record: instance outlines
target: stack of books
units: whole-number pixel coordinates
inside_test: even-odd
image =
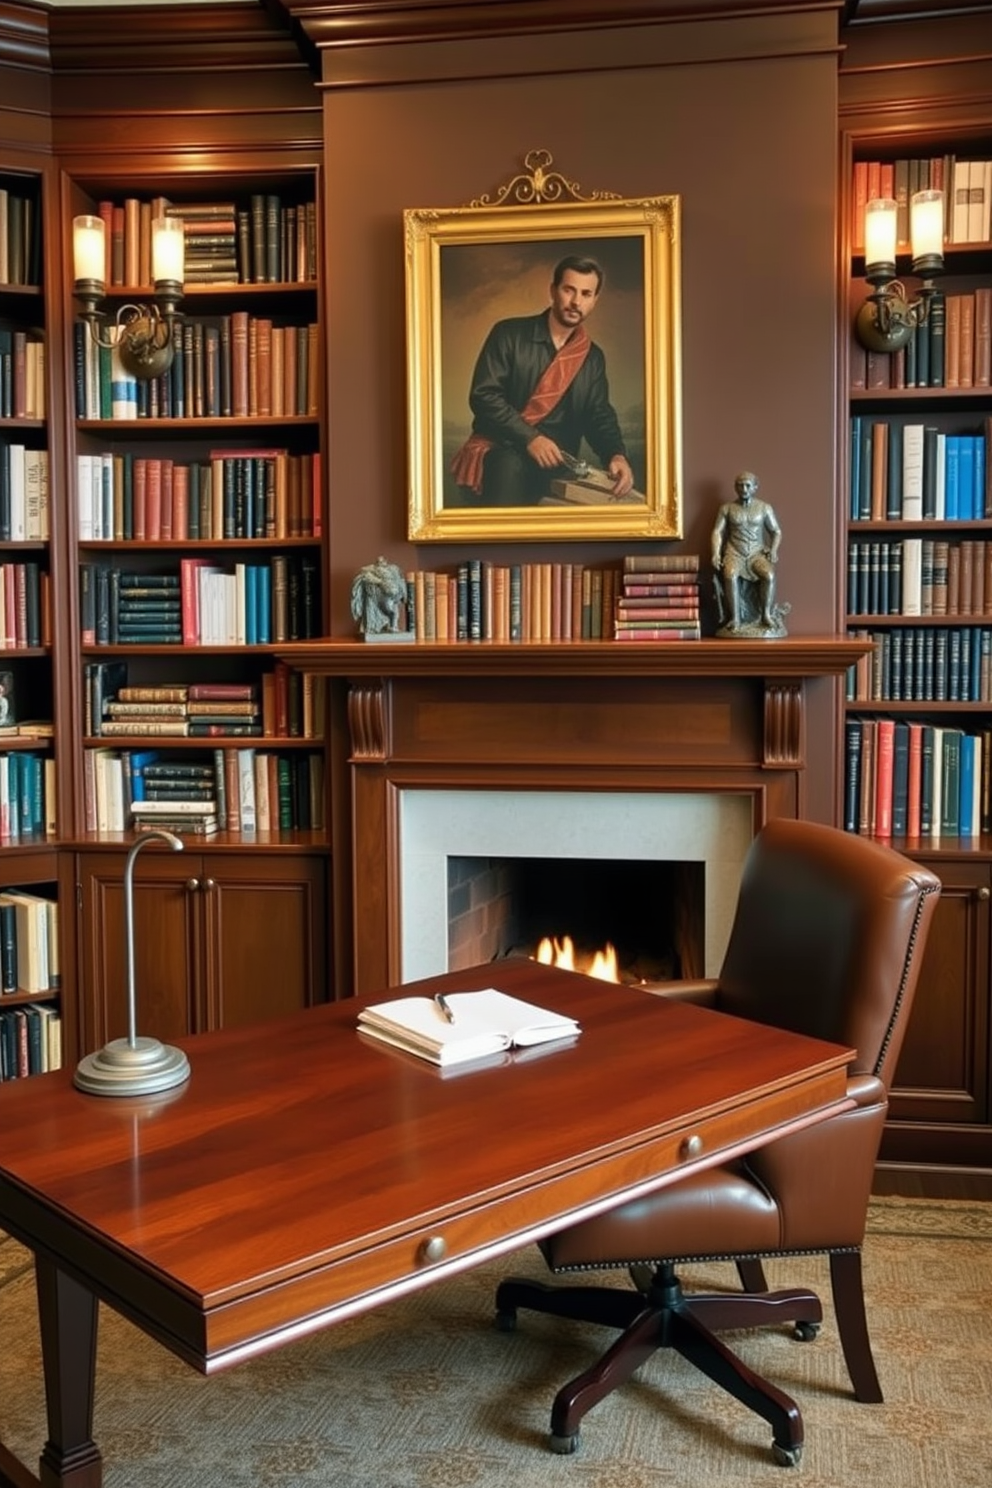
[[[143,759],[131,755],[131,817],[136,831],[164,828],[179,834],[210,836],[217,832],[219,824],[215,765],[209,761],[177,760],[161,761],[150,751],[151,758]]]
[[[165,215],[181,219],[183,223],[185,260],[184,282],[188,284],[238,283],[236,206],[234,202],[202,202],[193,204],[167,206]]]
[[[95,732],[104,736],[138,736],[211,737],[237,735],[261,735],[261,709],[256,684],[218,683],[145,686],[118,686],[116,692],[103,698],[101,716],[94,714]],[[108,685],[105,672],[102,684]]]
[[[699,591],[699,558],[697,554],[666,555],[656,554],[637,554],[624,557],[620,592],[616,602],[615,639],[622,642],[696,640],[701,638]]]

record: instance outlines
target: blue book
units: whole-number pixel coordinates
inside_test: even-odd
[[[959,807],[958,811],[959,831],[960,836],[976,836],[979,831],[979,813],[976,793],[977,783],[977,751],[978,739],[975,735],[963,734],[960,738],[959,763]]]
[[[973,511],[974,519],[981,519],[992,516],[992,512],[986,510],[986,476],[988,453],[984,436],[976,434],[973,438],[975,492]]]
[[[948,435],[946,440],[945,451],[945,520],[958,520],[960,516],[960,436]]]
[[[257,644],[271,644],[272,632],[271,599],[271,571],[267,565],[258,565],[256,620]]]
[[[157,761],[159,757],[159,751],[155,749],[127,751],[124,757],[131,802],[140,801],[146,799],[144,772],[146,766]]]
[[[860,517],[861,466],[863,451],[863,417],[855,414],[850,420],[850,476],[849,499],[850,520],[857,521]]]
[[[975,503],[977,494],[975,486],[975,461],[973,447],[973,436],[962,435],[958,437],[959,457],[959,492],[958,496],[959,514],[962,520],[972,519],[975,514]]]
[[[246,644],[255,646],[258,642],[258,566],[254,564],[247,564],[245,568],[245,616]]]

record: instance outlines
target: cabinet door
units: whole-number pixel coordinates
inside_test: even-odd
[[[240,1026],[300,1009],[327,998],[326,949],[326,876],[322,859],[255,854],[206,856],[203,860],[200,897],[203,916],[205,984],[209,1027],[214,1028]]]
[[[990,869],[988,864],[931,860],[927,865],[942,877],[942,893],[928,942],[906,1040],[898,1064],[890,1106],[890,1118],[921,1123],[980,1125],[989,1123],[989,985]]]
[[[204,1027],[198,990],[199,935],[196,898],[187,886],[190,879],[202,875],[200,860],[184,853],[178,861],[172,854],[145,852],[134,864],[134,937],[137,1032],[167,1041]],[[89,1052],[127,1033],[126,942],[123,881],[126,853],[83,853],[78,860],[78,882],[80,889],[80,994],[84,1049]]]

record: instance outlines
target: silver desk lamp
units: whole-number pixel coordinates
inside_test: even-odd
[[[182,851],[184,844],[178,836],[164,829],[155,829],[144,833],[135,841],[127,856],[124,874],[124,897],[126,950],[127,1038],[111,1040],[100,1051],[84,1057],[77,1066],[73,1084],[86,1093],[117,1096],[132,1096],[162,1092],[185,1082],[191,1073],[189,1063],[184,1051],[149,1037],[139,1037],[136,1032],[133,879],[135,858],[151,840],[158,839],[167,843],[174,852]]]

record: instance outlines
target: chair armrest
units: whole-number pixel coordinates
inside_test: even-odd
[[[689,979],[655,984],[646,989],[654,994],[663,996],[672,1000],[689,1002],[706,1006],[714,1006],[719,982],[715,979]]]

